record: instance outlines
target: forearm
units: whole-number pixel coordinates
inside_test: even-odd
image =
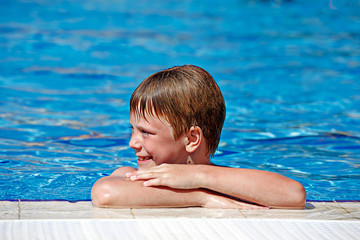
[[[242,199],[251,202],[270,207],[279,208],[303,208],[305,204],[306,193],[302,185],[298,182],[276,173],[258,170],[221,167],[217,167],[205,165],[198,165],[199,178],[201,178],[201,187],[207,188],[216,191]]]
[[[161,186],[165,186],[174,189],[188,189],[190,192],[202,189],[206,189],[226,195],[238,198],[245,201],[258,204],[263,206],[275,208],[304,208],[306,197],[306,193],[302,185],[298,182],[279,174],[266,171],[223,167],[206,165],[163,164],[161,165],[144,170],[136,171],[126,175],[133,181],[143,184],[149,188]],[[233,204],[229,204],[236,208]]]
[[[109,176],[110,177],[105,177],[97,181],[92,188],[92,199],[94,206],[101,207],[126,208],[135,208],[158,207],[178,207],[199,206],[203,206],[206,193],[200,189],[189,190],[173,189],[166,187],[145,187],[142,181],[133,182],[125,178]]]

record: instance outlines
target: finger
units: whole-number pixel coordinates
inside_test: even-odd
[[[159,186],[160,184],[160,180],[158,179],[152,179],[144,182],[144,186],[148,187],[151,186]]]
[[[133,171],[135,172],[129,172],[124,175],[129,178],[130,178],[137,175],[138,173],[138,171]]]
[[[142,179],[150,177],[151,178],[152,176],[164,174],[167,171],[164,171],[160,166],[156,166],[145,170],[141,170],[135,171],[131,173],[130,172],[127,176],[131,178],[131,177],[136,178],[134,177],[135,175],[137,179]]]
[[[131,172],[125,173],[125,176],[129,178],[137,172],[135,171],[133,172]]]
[[[134,175],[129,176],[131,177],[129,178],[134,181],[137,180],[143,180],[150,179],[154,177],[154,174],[152,173],[138,173]]]

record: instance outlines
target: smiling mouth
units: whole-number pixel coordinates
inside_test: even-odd
[[[139,157],[138,160],[141,161],[145,161],[153,159],[153,157],[151,156],[149,157]]]

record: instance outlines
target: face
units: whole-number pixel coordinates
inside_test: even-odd
[[[182,164],[186,163],[187,158],[187,154],[185,147],[185,137],[181,137],[175,141],[173,130],[168,122],[151,116],[146,116],[146,120],[142,117],[138,117],[131,113],[130,116],[130,123],[132,130],[132,134],[129,146],[135,150],[135,153],[138,158],[138,163],[139,169],[159,165],[163,163],[175,163]]]

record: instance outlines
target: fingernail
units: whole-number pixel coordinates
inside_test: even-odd
[[[136,180],[136,175],[134,175],[129,178],[132,180]]]
[[[130,177],[132,174],[133,173],[129,172],[125,174],[127,176],[125,177]]]

